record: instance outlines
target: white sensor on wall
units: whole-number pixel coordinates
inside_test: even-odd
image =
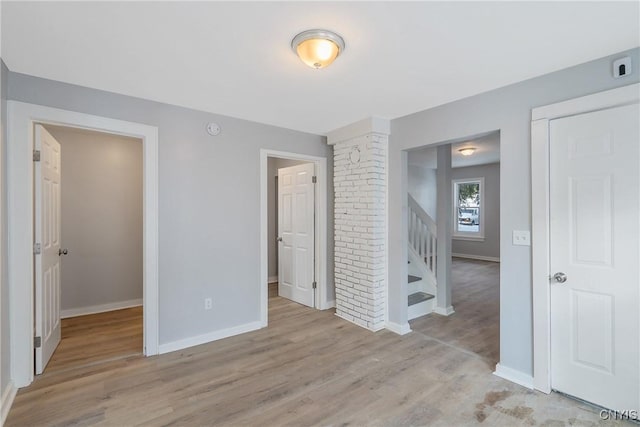
[[[613,63],[613,77],[618,78],[623,77],[629,75],[632,71],[632,67],[631,58],[627,56],[616,60]]]
[[[211,122],[212,123],[208,123],[206,128],[208,133],[213,136],[220,134],[221,130],[220,126],[218,124]]]

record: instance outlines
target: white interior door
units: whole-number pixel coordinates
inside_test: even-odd
[[[314,255],[315,242],[314,235],[314,185],[312,181],[314,173],[314,165],[310,163],[303,164],[278,170],[278,228],[279,232],[278,255],[278,276],[279,280],[278,291],[279,295],[305,305],[313,307],[315,302],[314,277]]]
[[[640,405],[639,289],[640,239],[640,178],[640,157],[639,106],[635,104],[550,121],[550,181],[551,355],[551,388],[608,408],[618,410],[638,410]],[[555,273],[566,274],[566,282],[563,277],[552,278]]]
[[[35,241],[35,245],[40,245],[40,253],[35,252],[35,331],[36,337],[40,337],[40,346],[35,345],[35,366],[36,374],[41,374],[61,339],[60,308],[60,230],[61,220],[60,213],[61,187],[60,183],[61,171],[61,146],[40,124],[35,126],[35,149],[40,151],[40,161],[34,163],[35,177]]]

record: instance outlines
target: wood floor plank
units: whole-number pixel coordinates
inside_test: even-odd
[[[452,345],[476,354],[486,359],[488,364],[494,366],[499,362],[500,286],[499,277],[500,263],[465,259],[453,257],[452,262],[452,302],[455,312],[452,316],[443,316],[432,314],[415,319],[410,322],[412,330],[423,335],[441,340]]]
[[[45,369],[44,374],[50,374],[58,371],[120,357],[142,354],[143,344],[143,307],[133,307],[108,312],[62,319],[61,324],[61,341]]]

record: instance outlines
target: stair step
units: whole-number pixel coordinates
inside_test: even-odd
[[[408,297],[408,305],[410,306],[429,300],[434,298],[434,295],[429,294],[424,292],[415,292],[417,293],[410,294]]]
[[[417,276],[409,275],[408,276],[408,283],[411,283],[416,282],[422,280],[422,278]]]

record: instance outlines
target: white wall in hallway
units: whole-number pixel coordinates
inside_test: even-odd
[[[0,359],[0,398],[6,396],[10,382],[10,360],[9,356],[10,346],[8,276],[8,260],[7,247],[8,243],[7,204],[7,183],[5,178],[6,174],[7,159],[7,94],[8,70],[0,58],[0,148],[1,152],[0,159],[0,305],[0,348],[2,357]]]
[[[435,222],[437,219],[437,192],[436,169],[409,164],[408,167],[408,192]]]

